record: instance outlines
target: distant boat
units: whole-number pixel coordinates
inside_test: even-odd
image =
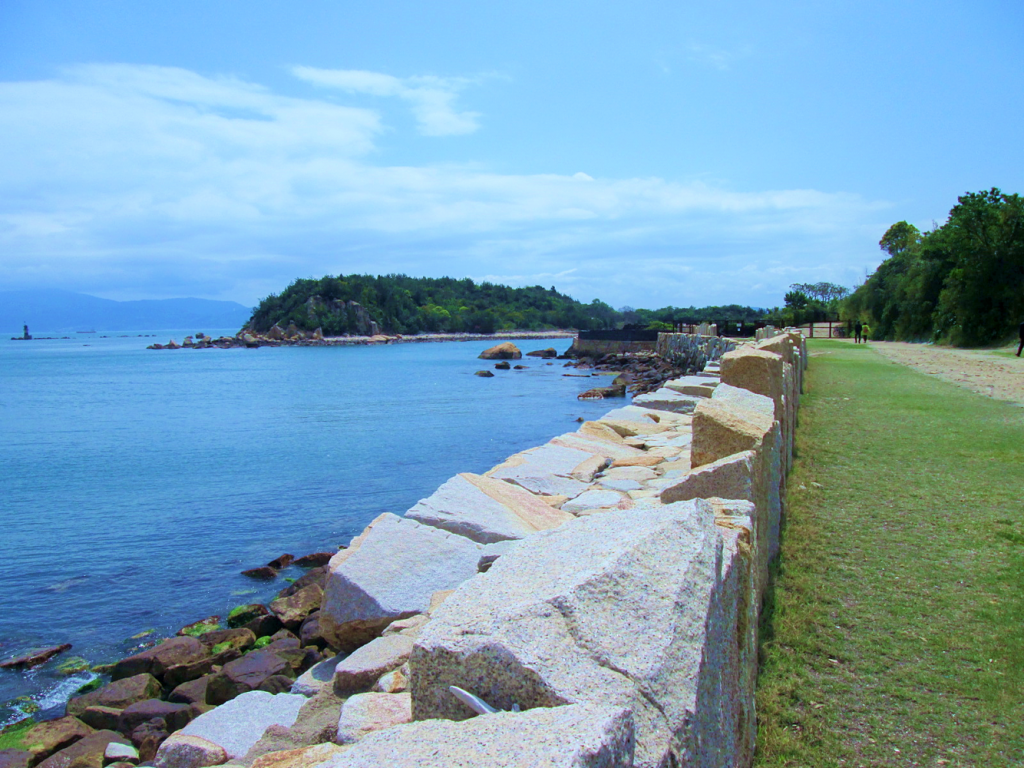
[[[76,331],[76,333],[81,334],[92,334],[97,332],[94,330],[86,330],[84,331]]]

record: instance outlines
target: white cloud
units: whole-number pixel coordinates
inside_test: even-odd
[[[580,174],[498,174],[467,165],[389,166],[372,162],[382,120],[374,111],[285,96],[234,78],[216,78],[171,68],[111,65],[73,68],[47,81],[0,83],[0,270],[5,288],[45,284],[122,298],[190,295],[230,298],[250,303],[300,277],[353,272],[404,272],[415,275],[507,275],[529,284],[550,282],[582,299],[602,298],[615,306],[731,302],[770,303],[799,272],[806,279],[852,284],[875,257],[854,258],[865,227],[876,226],[880,206],[854,196],[809,190],[739,192],[704,183],[645,178],[607,179]],[[362,92],[416,88],[430,90],[430,78],[400,81],[387,75],[330,71]]]
[[[408,102],[423,134],[432,136],[462,135],[478,130],[480,114],[474,112],[456,111],[454,105],[456,97],[461,90],[473,81],[463,78],[443,78],[431,76],[421,76],[402,79],[385,74],[356,70],[333,70],[296,66],[291,71],[296,77],[322,87],[333,88],[352,93],[363,93],[380,97],[394,96]]]

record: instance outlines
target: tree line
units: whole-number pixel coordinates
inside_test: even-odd
[[[750,330],[765,323],[766,310],[737,305],[680,308],[671,306],[653,310],[624,307],[617,310],[599,299],[585,304],[555,290],[537,286],[518,288],[467,279],[439,278],[415,278],[400,274],[377,276],[355,274],[296,280],[280,293],[265,297],[254,310],[247,327],[262,333],[277,324],[283,328],[291,324],[304,331],[320,327],[326,336],[357,334],[359,320],[349,301],[362,306],[384,333],[414,334],[423,332],[474,333],[493,333],[497,331],[572,328],[580,330],[600,330],[626,327],[670,330],[680,324],[716,323],[733,328],[738,324]]]
[[[995,188],[961,196],[944,224],[924,233],[904,220],[892,225],[881,239],[880,248],[890,256],[842,305],[843,319],[867,321],[875,339],[944,341],[956,345],[981,345],[1004,341],[1024,318],[1024,200],[1017,194],[1008,195]]]

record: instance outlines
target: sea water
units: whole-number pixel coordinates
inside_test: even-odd
[[[64,674],[58,668],[75,655],[91,665],[113,661],[191,622],[247,602],[266,602],[302,571],[292,567],[273,583],[256,582],[239,574],[281,555],[337,550],[383,511],[400,515],[457,472],[483,472],[514,453],[576,428],[577,418],[595,418],[620,403],[576,400],[579,393],[605,381],[570,376],[561,363],[523,357],[524,370],[496,371],[493,379],[473,375],[494,365],[476,357],[494,341],[415,343],[358,347],[295,347],[217,350],[145,350],[152,339],[133,334],[114,338],[79,335],[63,340],[0,341],[0,661],[36,647],[72,643],[73,649],[32,672],[0,670],[0,726],[23,716],[20,710],[40,708],[42,715],[57,715],[69,695],[95,675],[87,670]],[[564,352],[570,339],[518,341],[524,352],[551,346]]]

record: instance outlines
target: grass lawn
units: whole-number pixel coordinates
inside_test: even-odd
[[[789,479],[787,517],[762,631],[762,663],[757,698],[759,721],[757,766],[1024,766],[1024,408],[995,401],[890,362],[865,346],[822,340],[809,343],[810,360],[797,433],[797,459]]]

